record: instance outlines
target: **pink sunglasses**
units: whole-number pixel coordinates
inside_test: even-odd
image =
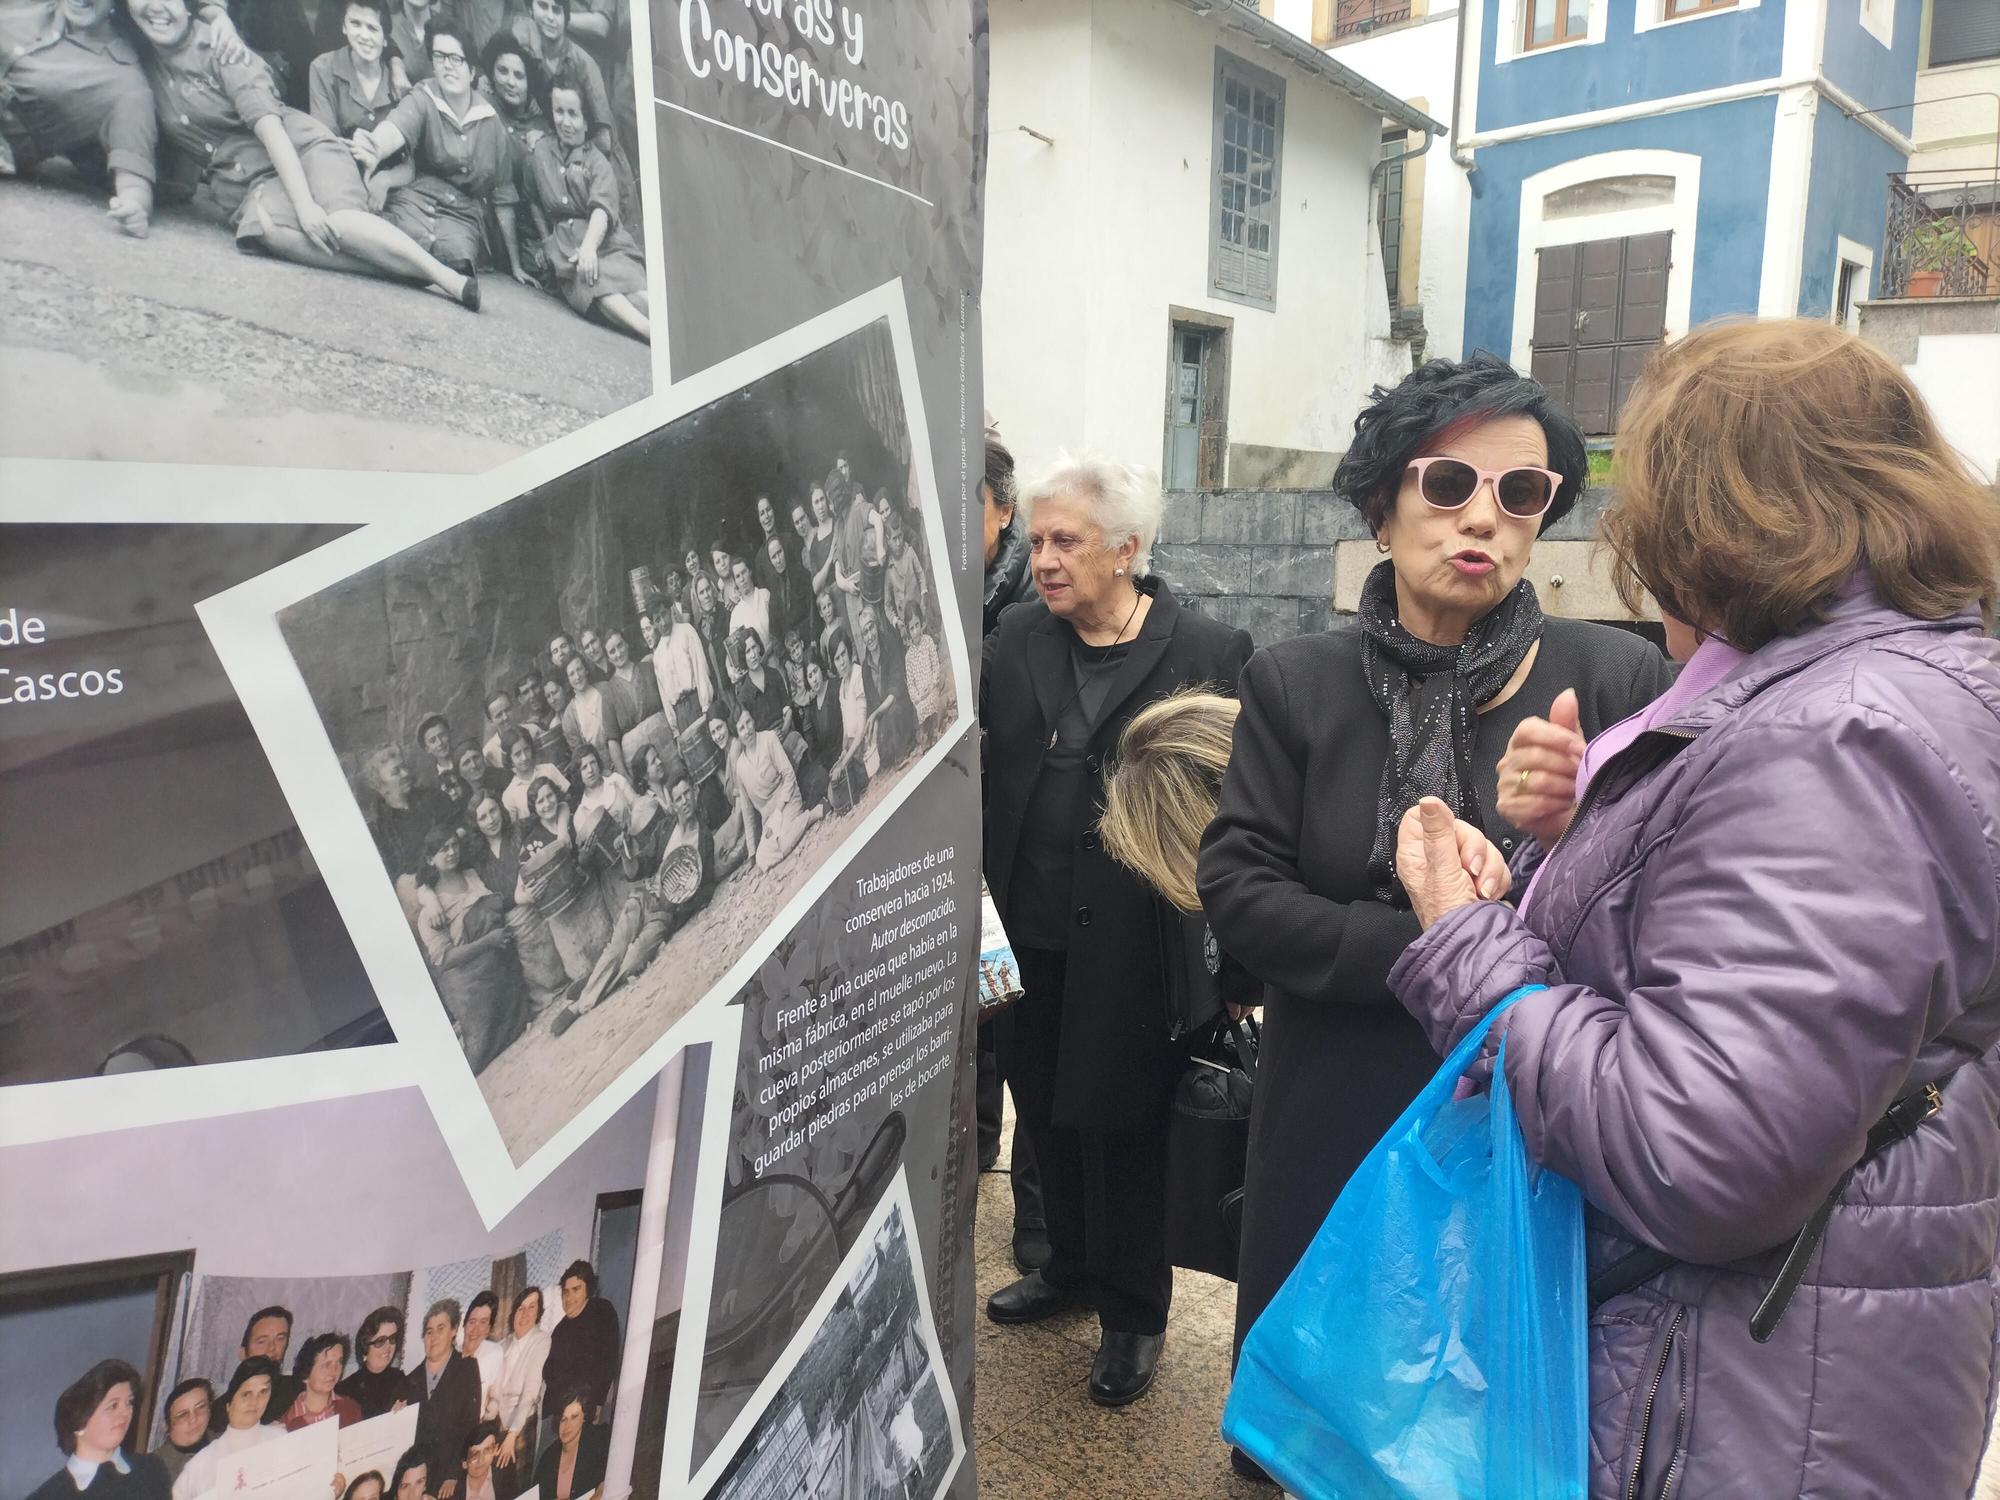
[[[1433,508],[1449,511],[1465,507],[1483,483],[1490,484],[1499,506],[1512,517],[1527,519],[1542,515],[1550,506],[1563,481],[1561,474],[1541,468],[1523,467],[1495,470],[1482,469],[1460,459],[1444,456],[1430,456],[1412,460],[1407,468],[1417,474],[1420,495]]]

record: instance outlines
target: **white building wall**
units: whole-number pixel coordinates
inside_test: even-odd
[[[2000,149],[2000,58],[1918,70],[1915,94],[1918,107],[1909,112],[1911,137],[1918,149],[1911,157],[1911,169],[1927,175],[1916,180],[1948,181],[1953,174],[1982,178],[1995,172],[1996,149]]]
[[[1062,447],[1086,447],[1158,471],[1163,461],[1171,306],[1230,318],[1228,442],[1332,454],[1343,450],[1361,397],[1403,352],[1369,333],[1371,305],[1385,300],[1379,262],[1369,254],[1369,173],[1379,146],[1379,122],[1358,100],[1165,0],[992,0],[991,149],[986,220],[985,363],[987,403],[1029,472]],[[1214,59],[1218,45],[1287,80],[1275,311],[1208,296]],[[1015,128],[1024,124],[1056,139],[1051,148]]]
[[[1083,336],[1093,298],[1086,231],[1090,152],[1091,47],[1088,0],[991,0],[989,135],[982,314],[985,399],[1026,476],[1049,462],[1058,449],[1085,444],[1089,418]]]
[[[1427,334],[1425,357],[1463,358],[1464,303],[1471,194],[1469,175],[1450,159],[1450,137],[1437,139],[1424,157],[1419,288]],[[1417,22],[1348,40],[1328,49],[1328,56],[1404,100],[1421,100],[1425,113],[1451,126],[1452,91],[1459,18],[1457,0],[1446,0]],[[1311,0],[1289,5],[1280,0],[1274,17],[1308,42],[1313,38]]]
[[[1962,334],[1926,334],[1919,336],[1916,361],[1904,367],[1935,415],[1945,440],[1959,451],[1987,483],[2000,483],[2000,423],[1995,423],[1996,394],[2000,394],[2000,333],[1966,333]]]

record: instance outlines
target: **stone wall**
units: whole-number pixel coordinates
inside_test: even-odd
[[[1337,615],[1353,611],[1361,582],[1378,559],[1369,530],[1357,511],[1328,490],[1225,490],[1168,492],[1153,566],[1183,600],[1202,612],[1249,631],[1257,645],[1326,629]],[[1548,614],[1626,622],[1629,618],[1611,593],[1603,550],[1592,546],[1598,517],[1611,497],[1609,489],[1594,489],[1540,539],[1529,573]]]

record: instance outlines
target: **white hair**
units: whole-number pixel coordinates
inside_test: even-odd
[[[1105,550],[1114,551],[1134,537],[1138,544],[1131,571],[1135,579],[1149,575],[1151,554],[1161,521],[1163,502],[1162,492],[1150,473],[1093,455],[1074,456],[1061,452],[1051,467],[1022,489],[1017,500],[1024,528],[1031,527],[1033,512],[1041,501],[1066,495],[1087,502],[1095,524],[1103,531]]]

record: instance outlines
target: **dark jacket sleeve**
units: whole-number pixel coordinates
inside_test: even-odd
[[[1297,729],[1281,667],[1269,651],[1252,656],[1240,679],[1241,710],[1215,819],[1204,837],[1196,885],[1219,942],[1259,979],[1285,993],[1324,1001],[1369,1005],[1396,1005],[1387,983],[1389,969],[1421,929],[1414,915],[1373,901],[1338,903],[1312,892],[1301,873],[1299,839],[1304,816],[1306,746]]]

